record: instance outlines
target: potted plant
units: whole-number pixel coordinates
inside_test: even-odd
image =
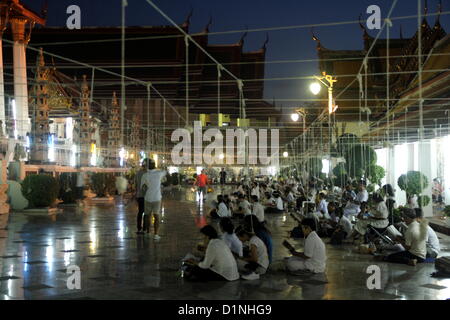
[[[407,199],[417,196],[420,208],[427,206],[430,202],[430,198],[427,196],[421,196],[422,191],[428,187],[429,183],[427,177],[420,172],[416,171],[409,171],[408,173],[403,175],[399,177],[398,181],[398,185],[402,191],[405,191]]]
[[[93,173],[91,177],[91,187],[92,191],[96,194],[96,198],[107,198],[115,194],[115,179],[113,175],[105,173]]]
[[[22,183],[22,192],[24,197],[28,200],[30,209],[43,209],[50,213],[50,207],[54,207],[56,201],[58,196],[59,190],[59,185],[58,181],[53,177],[49,175],[43,174],[36,175],[28,175]]]

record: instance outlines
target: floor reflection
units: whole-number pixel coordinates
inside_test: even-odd
[[[180,188],[164,195],[161,230],[162,239],[157,243],[150,237],[135,235],[136,201],[125,203],[119,198],[115,206],[87,206],[80,208],[68,208],[55,217],[28,217],[19,213],[11,213],[8,219],[0,215],[0,299],[73,299],[83,297],[98,299],[216,299],[225,300],[250,299],[450,299],[450,279],[434,279],[429,276],[434,270],[433,264],[420,265],[415,268],[400,265],[380,264],[383,291],[371,291],[366,288],[367,267],[373,263],[371,257],[354,253],[351,246],[335,247],[327,246],[328,262],[326,275],[316,275],[309,278],[287,275],[281,272],[271,272],[255,282],[238,281],[230,283],[190,283],[179,277],[180,260],[195,247],[201,238],[198,230],[209,222],[210,199],[215,199],[216,193],[208,194],[205,202],[189,188]],[[296,222],[286,215],[271,216],[267,215],[266,219],[274,238],[274,255],[276,260],[285,257],[288,253],[281,243],[288,230],[296,226]],[[66,268],[74,265],[80,266],[82,291],[68,290]],[[449,238],[439,234],[445,248],[450,244]],[[291,241],[300,248],[303,241]]]

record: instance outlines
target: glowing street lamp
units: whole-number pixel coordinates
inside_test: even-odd
[[[321,86],[319,82],[315,82],[310,85],[310,90],[314,95],[318,95],[319,94],[321,90]]]
[[[291,116],[292,121],[297,122],[298,122],[299,118],[300,120],[300,115],[297,113],[293,113]]]
[[[334,83],[338,82],[337,81],[333,76],[325,74],[327,73],[325,72],[324,71],[322,77],[313,76],[320,82],[316,82],[315,82],[310,85],[310,89],[311,91],[314,95],[318,95],[321,91],[321,87],[320,83],[324,84],[328,89],[328,111],[330,115],[334,113],[338,108],[338,107],[334,102],[333,95],[333,91]]]
[[[289,153],[288,152],[284,152],[283,155],[284,158],[288,158],[289,157]]]

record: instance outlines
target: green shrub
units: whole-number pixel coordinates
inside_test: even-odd
[[[333,170],[333,175],[335,176],[334,181],[334,185],[341,187],[345,186],[347,179],[347,174],[344,163],[339,163]]]
[[[445,207],[444,210],[444,214],[448,217],[450,218],[450,205],[449,205]]]
[[[308,160],[309,172],[310,174],[316,177],[318,177],[322,171],[323,167],[323,163],[321,158],[311,158]]]
[[[367,186],[367,189],[366,189],[369,194],[372,193],[376,192],[375,191],[375,186],[377,185],[373,184],[369,184],[371,185]]]
[[[428,206],[431,201],[430,197],[426,195],[422,195],[418,197],[418,203],[420,208],[422,208]]]
[[[361,178],[369,171],[369,167],[375,166],[377,162],[377,155],[375,151],[372,147],[360,144],[359,144],[346,151],[345,155],[346,165],[346,170],[351,177],[357,178]]]
[[[371,182],[381,186],[382,180],[386,175],[386,172],[384,168],[380,166],[376,165],[373,165],[368,168],[368,172],[366,172],[366,175]]]
[[[93,173],[91,177],[91,181],[90,185],[93,192],[100,198],[114,195],[115,193],[115,178],[113,174],[103,173]]]
[[[77,184],[76,186],[77,180],[77,173],[61,173],[59,177],[59,184],[60,188],[59,193],[59,199],[60,199],[66,204],[71,204],[76,202],[77,198],[77,190],[76,192]]]
[[[349,150],[355,146],[355,145],[360,144],[360,138],[353,134],[347,133],[348,134],[344,134],[337,139],[337,148],[336,148],[339,155],[344,156],[348,151]]]
[[[22,184],[22,192],[24,196],[29,202],[29,208],[43,208],[48,207],[54,204],[58,196],[59,188],[59,184],[57,180],[52,176],[43,174],[37,175],[31,175],[26,177]]]
[[[401,208],[394,208],[393,210],[393,214],[389,216],[389,221],[393,221],[394,224],[402,222],[402,219]]]
[[[429,186],[428,178],[420,172],[416,171],[410,171],[405,175],[400,176],[398,180],[398,185],[402,191],[405,191],[408,197],[415,195],[419,196],[425,188]],[[421,177],[422,179],[422,186],[421,183]]]
[[[174,186],[175,186],[179,185],[181,180],[180,179],[180,175],[177,173],[172,173],[171,177],[171,181]]]

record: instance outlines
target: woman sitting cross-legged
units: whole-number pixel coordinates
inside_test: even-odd
[[[239,270],[247,273],[242,276],[243,279],[248,280],[258,280],[262,274],[265,274],[269,265],[269,260],[266,246],[263,241],[259,238],[252,232],[242,227],[237,233],[238,238],[240,239],[242,243],[248,243],[249,247],[248,255],[243,257],[238,260]]]
[[[205,256],[203,261],[199,262],[192,259],[188,260],[185,262],[188,266],[185,272],[186,279],[196,281],[234,281],[239,279],[239,275],[236,261],[230,249],[226,243],[218,237],[217,231],[212,226],[208,225],[199,230],[205,237],[205,243],[207,247]]]

